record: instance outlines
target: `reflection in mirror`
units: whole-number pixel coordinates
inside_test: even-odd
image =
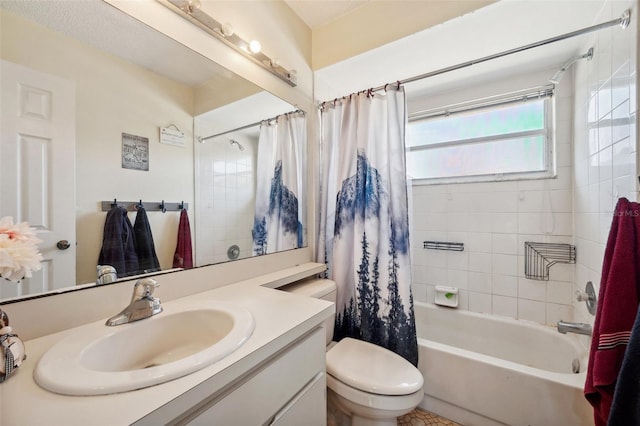
[[[42,270],[18,285],[0,281],[0,302],[61,289],[90,287],[97,279],[97,262],[102,243],[106,215],[100,203],[106,200],[185,203],[190,217],[195,267],[252,255],[251,234],[256,177],[240,173],[255,167],[259,125],[194,144],[194,137],[227,132],[296,109],[262,89],[101,1],[69,1],[47,2],[4,1],[0,4],[2,77],[2,123],[0,216],[11,216],[18,221],[26,221],[38,229],[44,261]],[[179,211],[147,211],[161,271],[172,269],[178,229]],[[32,114],[27,121],[37,121],[33,116],[47,112],[33,109],[50,104],[49,116],[63,119],[51,134],[36,133],[27,122],[27,130],[12,125],[19,120],[5,113],[16,108],[8,107],[6,87],[35,88],[15,94],[14,105],[20,98]],[[148,170],[123,168],[124,133],[141,142],[141,164],[146,163]],[[221,233],[212,246],[206,247],[193,238],[208,224],[238,231]],[[202,191],[219,183],[225,181],[225,197],[217,191],[200,207]],[[177,130],[185,136],[174,143],[162,143],[161,128]],[[234,225],[207,218],[207,214],[239,220]],[[18,146],[24,162],[9,168],[5,162],[15,162]],[[66,251],[55,247],[60,239],[72,242]],[[36,89],[42,80],[56,89]],[[43,101],[42,93],[52,93],[52,100]],[[18,82],[24,76],[34,77],[26,83]],[[127,213],[132,224],[136,213]],[[14,76],[18,80],[7,82],[7,76]],[[236,163],[235,172],[226,166]],[[34,164],[47,164],[47,168],[39,168]]]

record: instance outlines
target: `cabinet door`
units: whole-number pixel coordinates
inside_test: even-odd
[[[280,412],[310,383],[320,375],[319,381],[326,385],[325,374],[325,340],[326,336],[324,328],[318,328],[305,338],[288,348],[271,362],[241,383],[237,384],[233,390],[211,405],[198,413],[193,413],[188,425],[193,426],[208,426],[212,425],[229,426],[252,426],[268,424],[274,419],[276,413]],[[326,406],[325,395],[321,395],[322,399],[316,400],[314,404]]]
[[[326,426],[326,403],[319,403],[326,400],[326,381],[323,373],[320,373],[303,389],[276,415],[271,423],[272,426],[298,426],[302,425],[313,426]]]

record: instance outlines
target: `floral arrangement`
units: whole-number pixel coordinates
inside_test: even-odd
[[[30,226],[27,222],[13,224],[13,217],[8,216],[0,218],[0,277],[1,277],[13,282],[18,282],[24,278],[28,278],[32,276],[32,272],[41,269],[42,255],[38,250],[37,243],[43,242],[36,237],[36,230]]]

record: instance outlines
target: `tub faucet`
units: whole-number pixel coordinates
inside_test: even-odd
[[[577,323],[560,320],[557,324],[557,329],[559,333],[565,334],[568,332],[585,335],[592,336],[592,326],[587,323]]]
[[[114,326],[128,323],[153,316],[162,312],[162,307],[159,298],[153,297],[154,289],[158,286],[157,281],[151,278],[144,278],[139,280],[135,283],[132,298],[129,305],[119,313],[106,321],[106,326]]]

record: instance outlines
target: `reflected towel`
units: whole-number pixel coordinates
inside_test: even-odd
[[[134,231],[127,215],[127,209],[117,206],[108,211],[106,218],[103,233],[103,242],[98,261],[98,265],[108,265],[113,266],[116,270],[118,277],[122,277],[135,274],[138,270],[138,260],[135,249],[134,240]]]
[[[152,234],[146,211],[143,207],[138,207],[135,222],[133,227],[135,238],[135,248],[138,259],[140,273],[145,273],[159,271],[160,269],[160,265],[156,253]]]
[[[594,408],[594,419],[596,426],[603,426],[607,424],[616,383],[635,319],[639,301],[640,259],[640,204],[630,202],[625,198],[621,198],[616,206],[604,256],[598,303],[589,356],[587,375],[584,391],[587,399]]]
[[[192,254],[192,248],[190,226],[187,212],[184,208],[181,212],[178,231],[177,244],[174,256],[173,265],[174,268],[182,268],[189,269],[193,267]]]

